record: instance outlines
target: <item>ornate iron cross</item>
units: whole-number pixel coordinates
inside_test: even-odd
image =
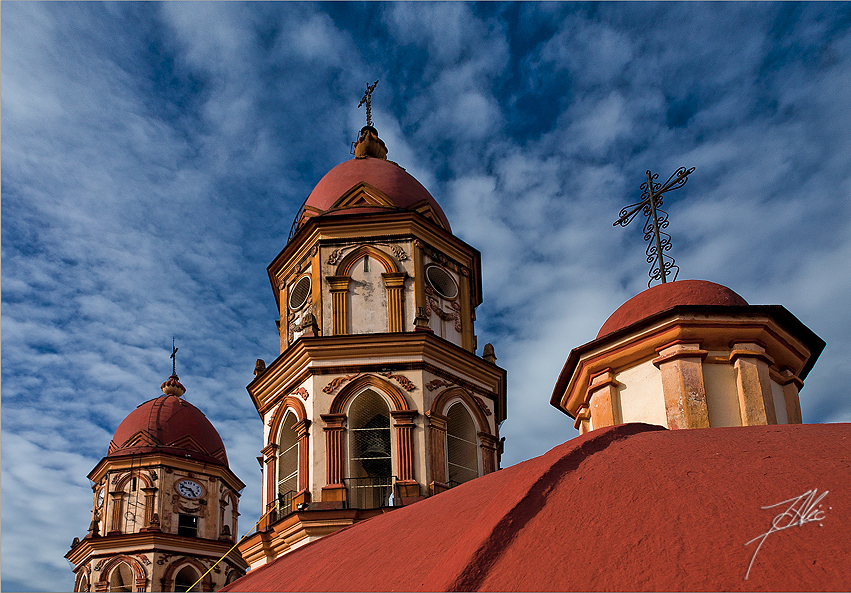
[[[175,341],[173,336],[173,348],[172,352],[170,356],[173,362],[173,371],[172,375],[176,375],[176,353],[179,349],[175,347]]]
[[[365,102],[366,106],[366,126],[372,126],[371,109],[371,95],[379,81],[377,80],[371,85],[367,84],[366,92],[358,105],[359,109]]]
[[[668,214],[660,208],[663,204],[662,193],[681,188],[687,181],[689,175],[696,169],[680,167],[668,179],[664,184],[657,183],[658,174],[652,174],[650,170],[646,170],[647,180],[639,187],[643,191],[640,202],[627,206],[620,211],[620,218],[612,225],[626,227],[640,210],[646,218],[644,226],[644,240],[649,242],[646,250],[647,262],[652,264],[648,286],[655,280],[659,280],[663,283],[667,283],[667,277],[673,272],[673,281],[677,277],[679,269],[673,258],[664,252],[671,250],[671,236],[662,230],[668,227]]]

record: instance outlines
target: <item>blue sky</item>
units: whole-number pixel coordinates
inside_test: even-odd
[[[569,350],[592,339],[609,314],[648,283],[639,219],[625,229],[612,227],[621,207],[636,201],[646,168],[666,176],[680,166],[697,167],[687,186],[665,198],[680,276],[724,283],[753,304],[783,304],[828,343],[800,396],[805,422],[851,422],[851,401],[839,384],[851,344],[851,199],[851,6],[845,3],[405,4],[359,3],[2,3],[2,587],[7,590],[70,590],[74,581],[64,553],[87,529],[92,495],[86,475],[104,454],[117,424],[140,403],[155,396],[171,369],[171,337],[178,339],[178,370],[188,400],[202,409],[223,435],[233,470],[243,479],[242,531],[259,516],[261,423],[245,390],[257,358],[273,360],[278,352],[275,302],[264,268],[284,245],[296,210],[325,172],[345,159],[365,117],[357,105],[367,82],[381,81],[373,97],[373,118],[392,158],[419,179],[443,206],[456,234],[482,252],[484,301],[477,313],[478,344],[492,342],[509,378],[505,466],[539,454],[575,435],[571,421],[547,403]]]

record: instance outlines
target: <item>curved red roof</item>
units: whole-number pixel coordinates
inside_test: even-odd
[[[851,456],[851,424],[783,425],[669,431],[647,424],[627,424],[592,431],[556,447],[544,455],[485,476],[428,499],[354,525],[291,552],[237,580],[223,591],[285,591],[500,590],[504,591],[641,590],[848,590],[851,583],[848,568],[851,557]],[[813,489],[828,493],[817,503],[781,524],[790,525],[802,518],[818,518],[769,535],[754,559],[756,544],[747,542],[768,532],[774,518],[793,505],[791,500]],[[748,580],[744,577],[754,557]]]
[[[143,403],[127,416],[118,427],[110,444],[107,456],[114,457],[135,454],[161,452],[227,466],[228,462],[224,446],[219,434],[203,413],[190,403],[174,395],[165,395]]]
[[[749,305],[744,299],[732,290],[722,285],[704,280],[682,280],[657,285],[642,292],[625,302],[608,318],[599,331],[597,338],[601,337],[658,313],[679,305]]]
[[[343,162],[332,169],[320,180],[306,200],[304,208],[309,212],[312,208],[326,214],[342,196],[361,182],[367,183],[384,193],[399,209],[412,209],[425,202],[429,203],[449,231],[449,222],[439,205],[431,195],[416,179],[395,163],[379,158],[366,157],[353,159]],[[359,205],[357,211],[381,212],[383,208],[365,208]]]

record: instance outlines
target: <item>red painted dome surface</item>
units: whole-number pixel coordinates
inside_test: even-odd
[[[671,431],[645,424],[627,424],[596,430],[562,444],[542,456],[490,474],[404,508],[366,520],[297,549],[250,573],[222,590],[241,591],[404,591],[739,590],[849,590],[851,557],[851,457],[851,424],[791,425],[696,429]],[[758,543],[745,543],[768,532],[774,518],[792,506],[794,499],[814,488],[828,494],[808,511],[799,503],[802,517],[819,519],[770,534],[754,558],[748,581],[744,579]],[[792,526],[795,516],[779,523]]]
[[[744,299],[732,290],[720,284],[702,280],[682,280],[657,285],[642,292],[627,301],[612,314],[603,325],[598,334],[598,338],[642,320],[652,315],[669,309],[678,305],[749,305]]]
[[[412,209],[426,201],[430,204],[447,229],[450,230],[449,222],[439,205],[431,195],[416,179],[395,163],[379,158],[366,157],[348,160],[331,169],[317,184],[307,199],[304,210],[316,209],[326,214],[340,198],[359,183],[364,182],[383,192],[399,209]],[[333,211],[332,213],[342,213],[355,208],[361,212],[380,212],[386,209],[379,207],[371,208],[360,206],[352,206],[348,208]]]
[[[160,452],[176,455],[183,457],[189,456],[196,460],[228,466],[225,448],[219,434],[203,413],[190,403],[174,395],[164,395],[141,404],[122,421],[110,443],[107,456],[114,457],[127,455]]]

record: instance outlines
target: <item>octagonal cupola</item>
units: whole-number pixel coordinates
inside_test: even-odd
[[[550,403],[575,419],[574,426],[582,432],[625,422],[648,422],[673,429],[745,425],[801,423],[799,390],[825,343],[781,305],[750,305],[730,288],[703,280],[683,280],[660,284],[638,294],[615,311],[603,325],[596,339],[571,351],[555,387]]]

